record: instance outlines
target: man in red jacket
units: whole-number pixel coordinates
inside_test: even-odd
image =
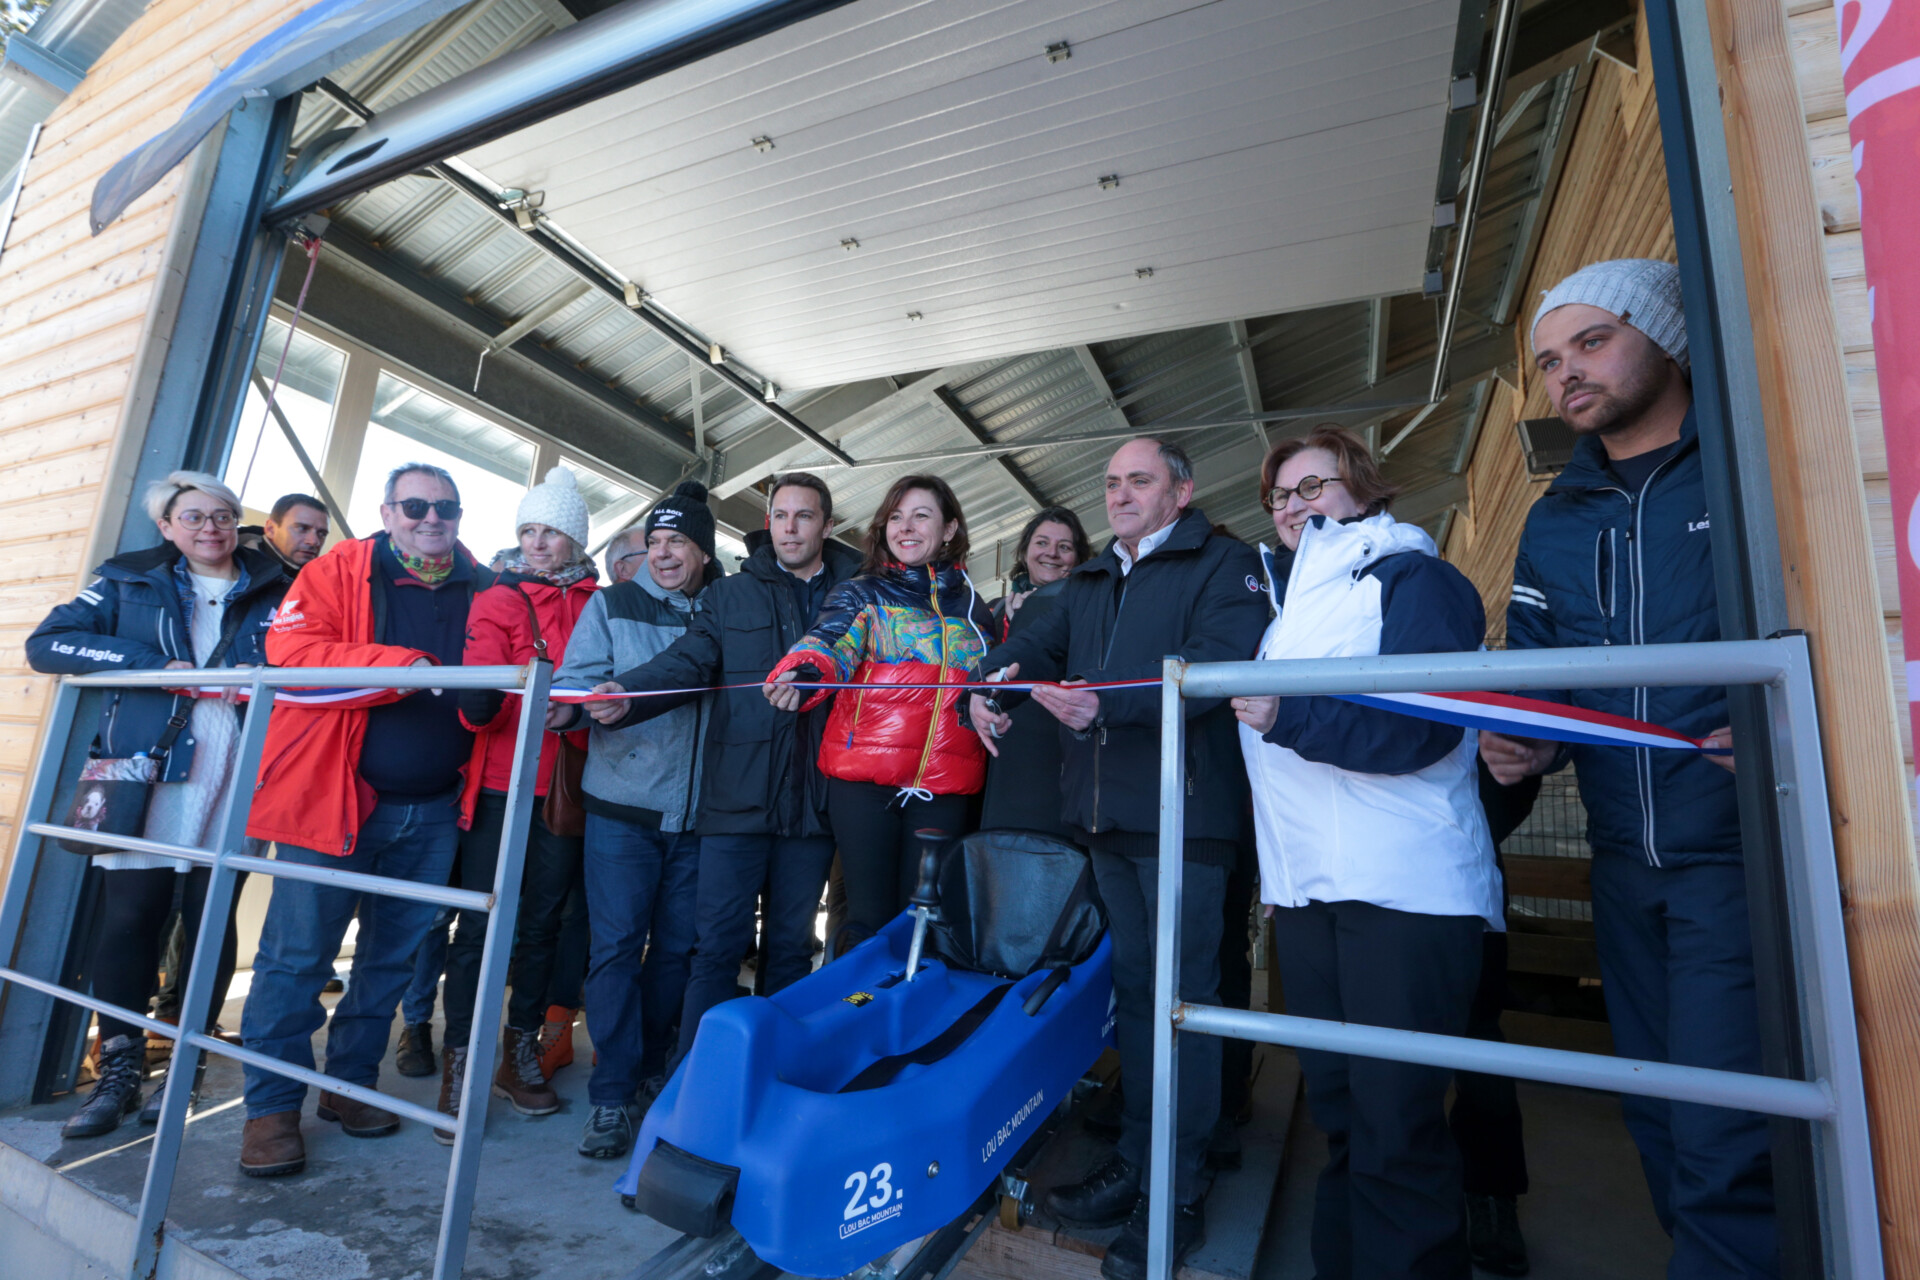
[[[446,884],[464,815],[462,778],[474,737],[461,723],[453,692],[385,690],[333,703],[277,705],[269,725],[248,833],[278,843],[279,860],[437,885]],[[268,660],[283,667],[358,667],[460,664],[470,602],[493,578],[457,541],[461,507],[452,478],[439,467],[408,463],[389,476],[381,510],[385,533],[340,544],[302,569],[277,614],[266,644]],[[360,921],[350,982],[329,1023],[325,1072],[350,1083],[374,1087],[399,999],[436,909],[428,904],[326,885],[277,878],[259,945],[241,1031],[246,1048],[311,1070],[313,1034],[329,1020],[319,998],[356,910]],[[298,1118],[306,1087],[284,1076],[248,1067],[241,1169],[252,1177],[294,1174],[306,1165]],[[356,1137],[384,1136],[399,1126],[394,1113],[323,1091],[316,1114]]]

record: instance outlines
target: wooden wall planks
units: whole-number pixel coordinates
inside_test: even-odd
[[[181,182],[181,170],[167,177],[96,238],[86,219],[93,183],[114,161],[180,112],[218,69],[315,0],[155,0],[48,120],[31,164],[0,264],[0,418],[0,530],[0,543],[21,548],[0,565],[0,874],[12,855],[17,814],[52,682],[25,668],[23,639],[50,607],[82,586],[92,566],[81,562],[98,519],[101,489],[122,419]]]

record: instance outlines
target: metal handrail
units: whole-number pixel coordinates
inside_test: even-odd
[[[1861,1280],[1882,1275],[1879,1217],[1842,914],[1807,641],[1798,635],[1759,641],[1198,664],[1166,659],[1162,681],[1158,896],[1155,966],[1152,1125],[1148,1173],[1149,1223],[1148,1276],[1170,1278],[1177,1033],[1223,1035],[1289,1046],[1617,1091],[1797,1118],[1814,1124],[1817,1189],[1831,1274]],[[1803,1081],[1184,1003],[1178,997],[1185,796],[1185,698],[1741,685],[1765,687],[1773,749],[1789,927],[1811,1080]]]
[[[24,813],[44,816],[52,806],[80,691],[89,688],[243,688],[248,696],[234,776],[256,777],[277,690],[289,688],[496,689],[521,695],[504,830],[491,894],[244,854],[253,787],[232,786],[209,849],[84,830],[37,819],[23,825],[0,905],[0,957],[16,955],[46,839],[61,839],[176,858],[211,870],[196,942],[196,954],[216,954],[231,910],[237,873],[244,871],[486,913],[486,924],[472,1032],[473,1042],[490,1045],[497,1036],[501,1010],[552,669],[546,662],[519,666],[451,667],[174,669],[107,672],[62,678],[30,784]],[[182,994],[181,1024],[176,1027],[9,967],[0,967],[0,984],[10,984],[137,1025],[176,1042],[137,1216],[128,1277],[150,1277],[158,1263],[193,1081],[203,1053],[216,1053],[456,1135],[435,1258],[434,1280],[450,1280],[462,1273],[484,1128],[489,1073],[468,1071],[455,1117],[203,1034],[217,965],[194,965]]]

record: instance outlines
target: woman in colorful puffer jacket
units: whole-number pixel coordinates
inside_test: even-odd
[[[963,515],[951,488],[937,476],[905,476],[892,485],[868,527],[868,554],[859,574],[831,590],[816,624],[769,674],[766,696],[780,710],[803,710],[831,695],[787,688],[795,679],[904,685],[899,691],[861,690],[839,694],[824,731],[818,765],[828,776],[829,818],[837,840],[847,897],[847,924],[855,933],[876,931],[906,906],[918,863],[912,833],[927,827],[957,834],[966,826],[970,796],[982,790],[986,758],[977,736],[957,720],[959,695],[921,686],[961,683],[986,651],[991,616],[964,569],[969,544]]]

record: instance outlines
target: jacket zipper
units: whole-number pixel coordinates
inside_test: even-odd
[[[946,621],[939,610],[937,574],[930,569],[930,596],[933,614],[940,637],[940,659],[937,683],[944,685],[944,678],[947,667],[947,638]],[[929,761],[937,729],[938,720],[946,694],[936,689],[934,706],[920,760],[911,784],[915,788],[919,788]]]
[[[1091,831],[1097,833],[1100,829],[1100,782],[1102,770],[1101,749],[1106,743],[1106,727],[1096,725],[1094,741],[1094,788]],[[1103,650],[1101,661],[1102,671],[1108,665],[1113,645],[1116,641],[1131,574],[1122,574],[1120,593],[1108,638]],[[1135,570],[1140,566],[1136,559]]]
[[[1675,459],[1671,455],[1652,470],[1642,485],[1638,502],[1630,501],[1632,520],[1626,539],[1632,552],[1630,589],[1633,608],[1632,623],[1634,644],[1645,644],[1644,604],[1645,589],[1642,515],[1646,497],[1654,481]],[[1652,867],[1662,867],[1657,850],[1657,831],[1654,812],[1654,788],[1650,749],[1636,747],[1640,771],[1645,780],[1644,825],[1647,856]],[[1643,687],[1635,690],[1636,718],[1646,720],[1650,712],[1650,693]]]

